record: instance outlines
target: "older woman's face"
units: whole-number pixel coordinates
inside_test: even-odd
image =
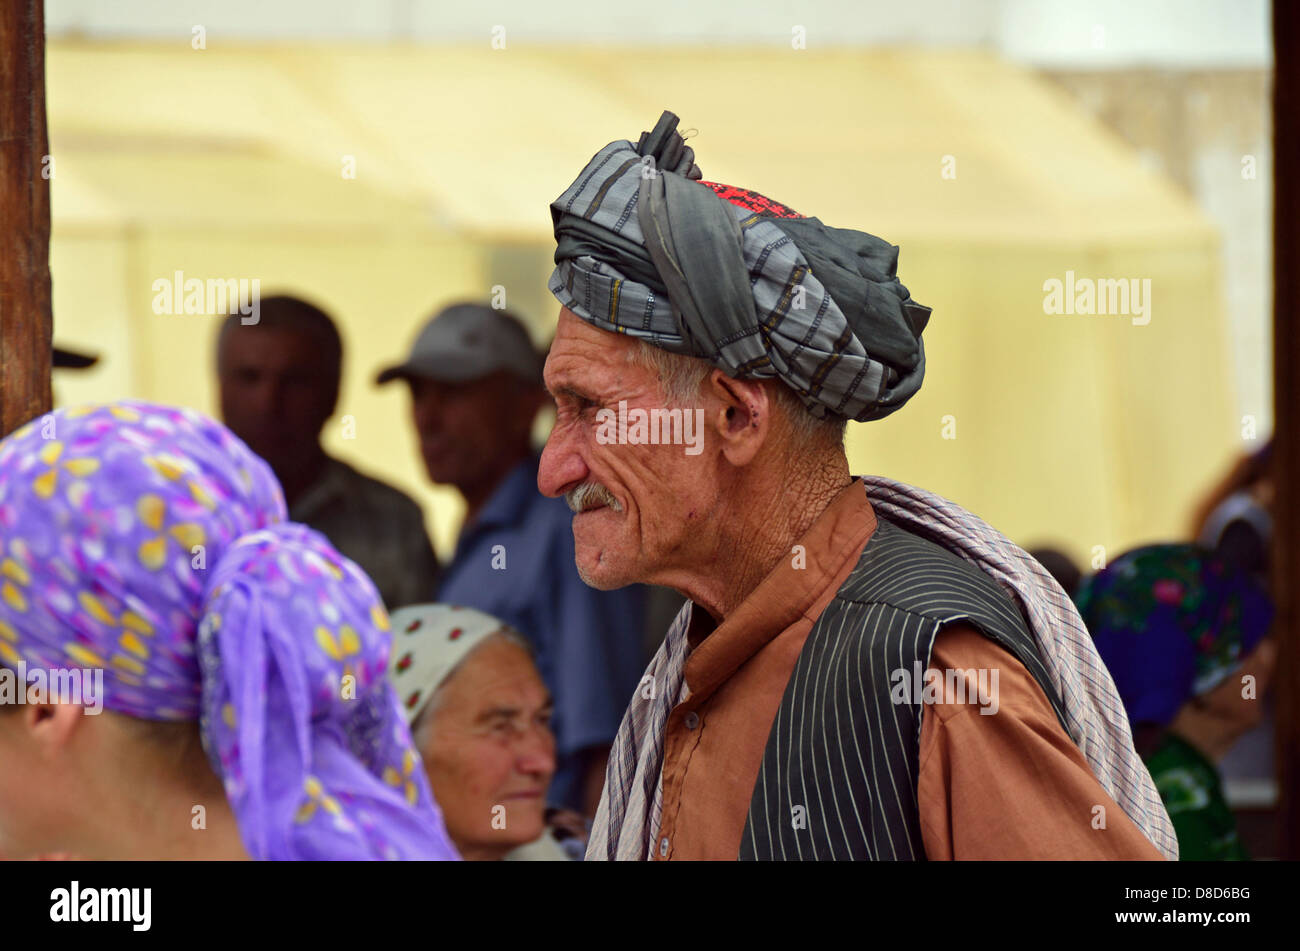
[[[707,548],[708,539],[700,537],[702,521],[718,502],[721,478],[705,432],[700,434],[702,452],[689,456],[684,445],[602,444],[597,438],[600,409],[618,412],[622,400],[629,410],[669,408],[654,370],[627,362],[628,351],[636,346],[634,340],[594,328],[564,309],[545,367],[545,384],[556,400],[557,417],[539,466],[538,485],[543,494],[555,497],[591,482],[605,488],[619,505],[594,507],[573,516],[577,568],[585,583],[604,590],[659,579],[667,569],[689,567],[701,559],[700,548]]]
[[[543,832],[547,790],[555,769],[555,745],[549,725],[552,709],[551,697],[526,651],[504,638],[494,637],[479,645],[439,691],[438,705],[416,735],[434,793],[453,841],[466,859],[498,859],[511,849],[537,839]]]

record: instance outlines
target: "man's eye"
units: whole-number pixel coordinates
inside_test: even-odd
[[[560,409],[561,416],[568,414],[580,418],[585,418],[590,416],[591,412],[597,405],[595,401],[582,397],[578,397],[574,396],[567,400]]]

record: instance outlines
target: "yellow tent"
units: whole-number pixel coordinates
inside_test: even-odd
[[[98,369],[56,381],[63,403],[131,395],[215,411],[211,318],[155,313],[153,281],[174,276],[259,279],[263,295],[286,289],[316,299],[339,319],[348,353],[339,415],[326,432],[328,448],[425,500],[440,550],[448,552],[460,516],[454,493],[425,486],[401,388],[375,389],[375,369],[403,354],[422,319],[442,303],[503,293],[544,341],[558,309],[544,289],[551,251],[548,207],[590,156],[613,137],[634,138],[667,107],[680,114],[707,178],[753,187],[836,226],[863,228],[901,245],[899,274],[917,299],[931,306],[925,386],[906,408],[887,420],[849,428],[854,470],[878,472],[924,486],[970,507],[1022,544],[1053,539],[1080,558],[1182,533],[1191,502],[1236,450],[1216,233],[1191,202],[1042,79],[982,52],[893,50],[450,48],[399,46],[223,46],[214,39],[209,47],[51,43],[47,65],[54,229],[52,256],[56,336],[104,354]],[[1048,282],[1114,281],[1135,279],[1147,317],[1048,313]]]

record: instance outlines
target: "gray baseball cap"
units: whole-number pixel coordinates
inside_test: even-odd
[[[541,384],[543,357],[534,347],[527,331],[519,320],[508,312],[480,304],[463,303],[450,306],[439,312],[424,325],[416,339],[409,356],[403,363],[385,369],[378,376],[377,383],[382,384],[394,379],[420,378],[449,383],[471,382],[498,370],[506,370],[529,382]]]

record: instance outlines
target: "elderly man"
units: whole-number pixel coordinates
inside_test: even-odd
[[[895,278],[896,249],[865,233],[831,228],[756,193],[704,181],[668,112],[651,133],[602,148],[553,207],[558,263],[549,286],[563,306],[544,376],[559,411],[537,475],[540,490],[570,502],[577,566],[586,583],[605,590],[638,581],[672,586],[689,598],[645,675],[615,741],[588,859],[1151,858],[1176,855],[1176,840],[1155,788],[1135,752],[1118,697],[1067,597],[1028,556],[971,514],[933,495],[877,477],[852,478],[842,443],[847,420],[875,420],[899,408],[919,388],[925,365],[920,335],[930,315]]]

